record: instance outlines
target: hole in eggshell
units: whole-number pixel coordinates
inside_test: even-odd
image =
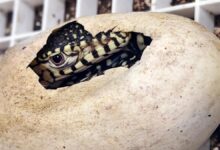
[[[90,33],[84,29],[84,26],[75,21],[67,24],[62,27],[55,30],[48,36],[47,43],[43,47],[38,53],[36,58],[29,65],[33,70],[39,77],[39,82],[47,89],[55,89],[71,85],[90,80],[91,78],[96,76],[103,75],[105,72],[107,70],[118,67],[125,67],[129,68],[133,66],[136,62],[140,60],[145,49],[145,48],[151,44],[152,40],[151,36],[146,36],[142,33],[137,32],[133,32],[113,31],[116,27],[110,28],[107,32],[103,31],[100,32],[94,36]],[[62,54],[64,56],[62,60],[63,63],[59,63],[56,65],[50,60],[56,56]],[[78,55],[72,55],[72,53],[78,51]]]

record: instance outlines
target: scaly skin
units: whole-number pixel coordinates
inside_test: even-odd
[[[105,32],[101,32],[93,37],[89,32],[85,30],[83,26],[75,21],[67,24],[60,28],[53,31],[48,38],[46,43],[41,50],[37,53],[37,57],[31,62],[29,66],[38,74],[40,83],[47,89],[55,89],[60,87],[67,86],[81,82],[87,80],[96,75],[103,74],[105,70],[112,68],[121,66],[125,66],[129,67],[133,65],[137,60],[139,60],[145,47],[150,44],[152,39],[149,37],[147,37],[140,33],[130,32],[113,32],[114,28]]]

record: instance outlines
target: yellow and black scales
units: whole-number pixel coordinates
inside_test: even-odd
[[[144,36],[142,33],[132,32],[124,32],[120,31],[114,32],[114,28],[109,30],[106,32],[101,32],[93,37],[92,34],[85,30],[83,26],[77,22],[73,21],[53,31],[49,36],[46,43],[43,47],[37,54],[36,58],[29,65],[39,77],[39,81],[45,88],[50,89],[54,89],[75,84],[81,82],[88,80],[92,77],[103,74],[105,70],[116,67],[122,66],[131,67],[136,61],[140,59],[144,49],[151,43],[152,39],[148,36]]]

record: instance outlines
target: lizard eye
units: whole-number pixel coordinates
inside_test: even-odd
[[[51,57],[50,59],[53,64],[57,66],[62,65],[65,61],[63,54],[59,53],[61,54],[57,54]]]

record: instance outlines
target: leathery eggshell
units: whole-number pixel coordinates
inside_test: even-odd
[[[39,84],[37,75],[27,66],[36,55],[37,51],[43,46],[51,30],[40,34],[38,37],[10,49],[0,57],[0,149],[6,150],[10,149],[35,150],[43,149],[52,150],[56,149],[105,150],[135,150],[139,149],[156,150],[196,150],[206,141],[220,122],[220,41],[203,27],[188,19],[172,15],[157,13],[130,13],[126,14],[112,14],[80,18],[76,20],[94,35],[99,32],[115,27],[115,31],[130,31],[141,32],[153,38],[151,45],[146,48],[140,61],[129,69],[121,67],[109,70],[103,75],[86,82],[55,90],[46,90]]]

